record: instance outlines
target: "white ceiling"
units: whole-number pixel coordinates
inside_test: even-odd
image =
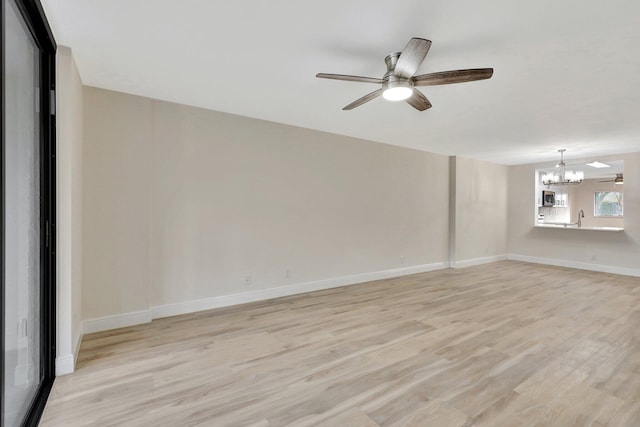
[[[84,84],[98,87],[423,150],[511,164],[556,160],[558,148],[568,148],[566,159],[640,151],[640,3],[636,0],[436,1],[414,0],[237,1],[193,0],[42,0],[58,43],[72,47]],[[464,68],[494,67],[493,79],[463,84],[422,88],[434,107],[420,113],[403,102],[393,103],[379,98],[351,111],[342,111],[341,107],[379,87],[371,84],[315,79],[315,73],[323,72],[381,77],[385,71],[384,56],[400,49],[414,36],[433,40],[432,48],[418,73]]]

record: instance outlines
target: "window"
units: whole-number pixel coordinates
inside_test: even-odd
[[[604,192],[595,192],[594,197],[594,217],[623,217],[623,193],[611,191],[611,192],[606,191]]]

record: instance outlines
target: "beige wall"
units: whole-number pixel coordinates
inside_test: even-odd
[[[57,97],[56,113],[57,127],[57,291],[57,358],[67,358],[66,365],[61,368],[65,372],[74,366],[71,358],[75,355],[81,334],[82,322],[81,300],[82,288],[82,190],[83,180],[82,175],[83,161],[82,157],[83,147],[83,88],[71,50],[63,46],[59,46],[56,61],[57,75],[56,79]]]
[[[455,178],[455,258],[453,264],[474,259],[506,255],[507,227],[507,185],[508,167],[488,162],[456,157]]]
[[[108,91],[84,87],[83,290],[82,314],[85,320],[149,310],[154,307],[399,268],[447,262],[460,263],[508,254],[636,268],[640,237],[639,154],[621,156],[625,162],[625,233],[533,229],[536,208],[533,182],[536,165],[505,166],[474,160],[448,157]]]
[[[535,169],[549,164],[535,164],[512,166],[509,169],[508,250],[510,254],[580,263],[636,269],[640,268],[640,153],[597,158],[602,161],[624,159],[624,194],[625,212],[623,232],[613,232],[555,229],[534,228],[535,203],[536,197],[534,183]],[[575,162],[587,162],[595,159],[580,159]]]
[[[152,155],[151,104],[147,99],[131,96],[116,96],[110,93],[85,87],[84,94],[83,249],[83,276],[82,313],[84,318],[93,318],[149,309],[149,204],[151,175],[150,160]]]
[[[159,101],[92,88],[85,88],[85,260],[83,316],[90,318],[142,310],[152,306],[232,294],[342,276],[448,261],[448,157]]]

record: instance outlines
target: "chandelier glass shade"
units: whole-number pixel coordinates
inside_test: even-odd
[[[563,155],[566,150],[564,149],[560,149],[561,158],[560,162],[556,166],[556,171],[545,173],[542,177],[542,181],[544,185],[568,185],[581,183],[584,179],[584,172],[582,171],[567,170],[566,165],[563,159]]]

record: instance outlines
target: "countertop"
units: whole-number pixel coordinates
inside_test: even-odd
[[[576,223],[538,223],[533,227],[540,228],[544,228],[565,229],[585,231],[610,231],[617,232],[625,230],[623,227],[578,227]]]

